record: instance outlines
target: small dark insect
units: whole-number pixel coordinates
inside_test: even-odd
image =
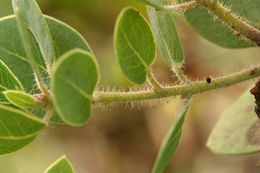
[[[40,43],[36,42],[36,45],[39,46],[39,44]]]
[[[25,29],[29,32],[31,30],[28,28]]]
[[[207,77],[206,79],[207,83],[211,83],[211,77]]]
[[[259,119],[260,119],[260,78],[259,80],[256,84],[255,87],[250,90],[250,92],[253,96],[254,94],[256,106],[255,107],[255,111]]]

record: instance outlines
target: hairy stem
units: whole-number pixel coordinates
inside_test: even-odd
[[[230,10],[225,8],[222,4],[217,1],[219,0],[196,0],[197,3],[203,7],[207,9],[215,16],[216,16],[224,22],[236,32],[242,35],[253,42],[260,46],[260,30],[248,24],[240,18],[232,13]]]
[[[156,99],[168,97],[171,97],[179,95],[188,95],[192,96],[192,95],[215,89],[227,87],[234,85],[241,82],[255,78],[260,76],[260,65],[255,66],[257,67],[247,69],[241,72],[236,73],[229,75],[212,79],[211,83],[207,83],[206,80],[204,81],[193,82],[193,83],[186,85],[182,85],[171,87],[166,87],[161,89],[156,92],[152,90],[141,91],[133,92],[101,92],[97,93],[93,101],[96,103],[123,102],[135,101],[142,100]]]
[[[180,82],[182,82],[184,84],[190,84],[191,82],[183,72],[181,68],[181,66],[173,66],[175,67],[171,69],[175,72],[175,73]]]

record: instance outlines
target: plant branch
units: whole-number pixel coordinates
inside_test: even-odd
[[[242,35],[253,42],[260,46],[260,30],[250,25],[244,21],[239,17],[234,14],[228,9],[225,8],[222,4],[217,1],[219,0],[196,0],[197,3],[203,7],[209,10],[212,15],[216,16],[224,22],[230,27],[235,31],[233,32],[239,33],[236,35]]]
[[[227,87],[234,85],[238,83],[252,79],[260,76],[260,65],[255,66],[257,67],[247,69],[241,72],[236,73],[229,75],[212,79],[211,83],[207,83],[206,80],[204,81],[193,82],[193,83],[186,85],[182,85],[171,87],[166,87],[161,89],[156,92],[152,90],[139,91],[135,92],[101,92],[97,93],[93,101],[96,103],[102,103],[121,102],[138,101],[142,100],[157,99],[176,96],[179,95],[188,95],[192,96],[192,95],[215,89]]]

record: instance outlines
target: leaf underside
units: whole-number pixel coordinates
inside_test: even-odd
[[[228,107],[226,111],[222,114],[220,120],[219,120],[211,133],[209,138],[207,142],[207,145],[214,153],[226,155],[230,155],[247,154],[251,153],[260,152],[260,121],[254,111],[255,101],[254,96],[247,90],[232,106]]]
[[[45,59],[45,63],[48,67],[54,63],[55,57],[54,48],[52,38],[47,24],[40,9],[35,1],[36,0],[12,0],[13,8],[15,12],[17,8],[18,9],[19,9],[21,16],[22,21],[27,25],[28,29],[32,32],[38,43],[40,50],[40,51],[43,56],[44,61]]]
[[[79,49],[75,49],[63,55],[57,63],[52,80],[52,88],[54,99],[54,104],[57,111],[62,120],[69,124],[73,125],[78,126],[85,124],[89,118],[90,114],[91,101],[93,92],[96,86],[98,79],[98,68],[95,60],[93,56],[87,52]]]
[[[248,41],[242,40],[234,34],[234,32],[228,27],[219,19],[215,21],[213,20],[213,16],[209,15],[208,11],[205,9],[196,8],[186,11],[185,14],[187,20],[196,31],[204,37],[210,41],[220,46],[228,48],[245,48],[254,46],[256,45]],[[260,26],[260,18],[257,16],[260,16],[260,1],[258,0],[244,1],[246,0],[220,0],[226,7],[231,8],[231,11],[244,19],[246,19],[249,23],[258,27]]]
[[[131,8],[125,8],[118,17],[117,22],[115,29],[115,48],[121,69],[127,78],[131,81],[136,84],[141,84],[145,82],[146,78],[146,74],[149,70],[150,65],[151,65],[155,58],[156,50],[155,41],[150,27],[148,23],[144,17],[137,11]]]
[[[163,141],[156,159],[154,164],[153,166],[152,173],[163,173],[172,159],[172,158],[175,153],[179,143],[182,131],[182,128],[186,114],[190,105],[192,101],[192,99],[188,100],[186,101],[188,102],[183,102],[182,108],[177,119],[176,119],[174,123],[171,127]]]
[[[155,9],[151,7],[147,7],[149,18],[154,35],[157,42],[157,44],[162,54],[168,65],[172,68],[176,65],[183,63],[184,59],[182,48],[177,31],[174,20],[173,19],[170,15],[162,11],[158,10]],[[163,5],[167,5],[168,0],[154,0],[152,1],[160,3]]]

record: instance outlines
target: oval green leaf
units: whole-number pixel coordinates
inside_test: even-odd
[[[255,101],[254,96],[247,90],[233,105],[227,108],[221,116],[220,120],[219,120],[211,133],[209,138],[207,142],[207,146],[215,153],[225,155],[229,155],[248,154],[258,152],[260,152],[260,121],[254,111]]]
[[[195,30],[208,40],[220,46],[228,48],[243,48],[255,46],[256,45],[245,41],[238,38],[231,29],[226,26],[218,19],[214,21],[212,16],[209,15],[207,9],[196,8],[186,11],[185,14],[187,20]],[[258,0],[247,1],[241,0],[221,0],[225,7],[230,7],[231,11],[245,19],[258,27],[260,26],[260,1]],[[188,1],[184,0],[182,1]]]
[[[50,166],[45,172],[46,173],[73,173],[75,172],[73,167],[69,160],[65,157],[67,156],[63,156],[60,158],[51,165]]]
[[[192,99],[187,100],[183,101],[182,109],[181,109],[178,117],[168,132],[167,136],[164,139],[160,148],[160,150],[153,166],[152,173],[163,173],[172,159],[172,158],[176,151],[177,147],[178,146],[182,131],[182,127],[184,122],[185,116],[192,101]]]
[[[54,99],[54,104],[57,111],[62,120],[68,124],[78,126],[85,124],[89,118],[90,114],[92,95],[98,81],[98,69],[97,64],[95,60],[92,55],[85,51],[79,49],[75,49],[63,55],[58,61],[55,68],[54,73],[52,80],[52,88]]]
[[[114,37],[115,44],[115,48],[119,63],[120,66],[123,72],[129,80],[136,84],[143,84],[146,79],[146,75],[149,70],[150,65],[151,65],[155,58],[156,53],[156,49],[155,42],[151,29],[148,23],[144,17],[137,11],[131,8],[127,8],[122,11],[117,20],[115,31],[115,39]]]
[[[46,123],[37,118],[35,118],[23,112],[13,108],[11,108],[7,106],[0,105],[0,155],[7,154],[15,151],[29,144],[36,136],[46,125]]]
[[[54,63],[55,59],[54,47],[50,31],[46,22],[40,9],[35,1],[36,0],[12,0],[14,12],[18,7],[23,20],[27,26],[28,28],[33,34],[37,41],[39,45],[40,50],[42,54],[46,64],[48,68]]]
[[[184,62],[184,57],[180,40],[177,31],[174,20],[170,15],[165,12],[157,10],[151,7],[147,7],[149,18],[154,35],[157,42],[157,44],[163,56],[170,68],[174,68],[174,66],[179,65]],[[163,5],[167,5],[168,4],[168,0],[152,0],[155,2],[159,3]]]
[[[7,66],[0,58],[0,103],[8,103],[8,101],[5,96],[4,96],[2,92],[10,89],[21,90],[23,90],[22,84],[20,82],[17,78]]]
[[[9,102],[19,107],[31,108],[35,107],[39,105],[38,101],[32,96],[26,93],[19,91],[12,90],[8,90],[4,92],[5,97],[7,98]]]

